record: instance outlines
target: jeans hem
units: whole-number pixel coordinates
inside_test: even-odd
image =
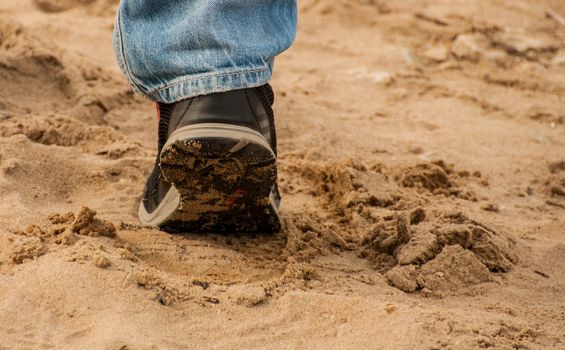
[[[271,78],[273,65],[271,61],[267,66],[255,69],[251,69],[233,72],[219,73],[198,76],[190,75],[180,77],[162,87],[152,90],[145,94],[149,99],[164,103],[173,103],[196,96],[254,87],[260,86],[266,84]]]

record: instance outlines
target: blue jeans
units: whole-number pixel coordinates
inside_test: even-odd
[[[122,0],[117,15],[113,38],[114,48],[120,68],[135,90],[153,100],[167,103],[171,103],[195,96],[263,85],[271,79],[274,57],[288,48],[294,39],[296,28],[296,0]]]

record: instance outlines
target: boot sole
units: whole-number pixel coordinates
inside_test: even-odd
[[[272,232],[281,230],[281,222],[273,189],[277,179],[276,156],[263,136],[250,128],[228,124],[206,123],[182,127],[172,134],[160,153],[160,167],[163,177],[173,185],[159,206],[153,213],[149,214],[140,206],[140,220],[146,224],[158,226],[168,231],[177,232],[224,232],[228,231],[243,232]]]

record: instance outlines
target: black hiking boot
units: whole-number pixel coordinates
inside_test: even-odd
[[[278,212],[280,198],[277,186],[276,151],[276,137],[272,105],[275,97],[269,84],[259,87],[195,97],[172,104],[158,104],[160,118],[159,127],[158,156],[152,173],[147,181],[139,210],[139,220],[146,225],[158,226],[168,231],[181,232],[223,232],[227,231],[244,232],[271,232],[280,230],[281,222]]]

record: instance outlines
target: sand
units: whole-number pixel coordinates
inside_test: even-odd
[[[278,58],[274,76],[284,231],[275,235],[168,234],[137,223],[137,204],[156,152],[156,122],[154,105],[131,92],[114,61],[110,42],[116,0],[0,0],[0,349],[519,349],[565,349],[565,2],[558,0],[498,0],[494,1],[412,0],[397,2],[374,0],[300,0],[300,24],[295,46]]]

